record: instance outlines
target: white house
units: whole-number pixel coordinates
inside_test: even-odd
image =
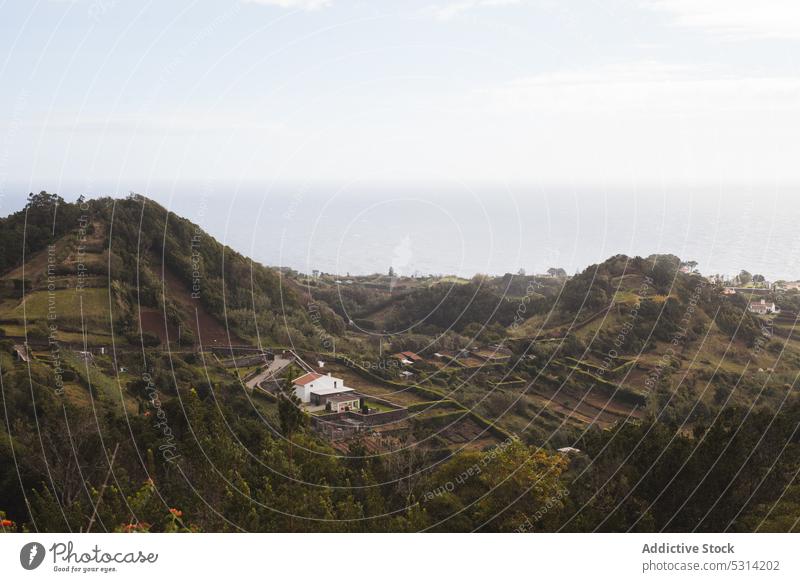
[[[333,376],[329,373],[324,375],[313,372],[310,372],[293,380],[294,394],[304,403],[317,405],[326,404],[328,398],[335,395],[353,392],[353,389],[345,386],[343,380]]]
[[[766,315],[772,313],[778,313],[779,310],[774,302],[762,299],[758,302],[751,302],[749,305],[749,310],[754,313],[761,315]]]

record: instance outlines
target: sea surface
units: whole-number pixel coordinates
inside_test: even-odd
[[[0,197],[0,215],[20,209],[29,190],[54,190],[70,201],[80,195],[126,195],[130,190],[148,195],[177,214],[193,220],[218,239],[262,263],[274,266],[287,266],[310,274],[313,270],[344,275],[388,272],[390,266],[398,274],[454,274],[468,277],[477,273],[498,274],[513,272],[541,273],[550,267],[564,267],[570,274],[617,254],[646,256],[653,253],[671,253],[698,262],[701,273],[733,275],[743,269],[764,275],[770,280],[800,280],[800,189],[788,187],[716,188],[581,188],[508,186],[398,185],[336,185],[204,183],[57,184],[8,184]]]

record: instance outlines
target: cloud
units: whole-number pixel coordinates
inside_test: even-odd
[[[511,181],[536,179],[559,184],[567,180],[585,184],[643,182],[749,183],[755,179],[794,181],[800,177],[795,160],[800,150],[792,128],[800,127],[800,77],[725,75],[707,66],[686,66],[652,62],[636,62],[533,75],[456,96],[447,104],[453,123],[438,133],[458,136],[446,145],[437,143],[439,152],[455,151],[458,157],[447,159],[443,153],[437,159],[468,175],[489,180],[499,175]]]
[[[173,115],[156,114],[138,115],[86,116],[80,118],[64,115],[55,115],[46,121],[37,118],[24,121],[18,125],[32,132],[47,131],[51,134],[103,136],[145,136],[168,137],[213,133],[241,135],[246,133],[260,135],[267,133],[287,135],[291,133],[285,123],[280,121],[273,122],[237,114],[217,113],[208,114],[198,111],[188,111]],[[0,123],[0,129],[8,129],[12,124]]]
[[[722,36],[730,40],[743,40],[773,38],[788,39],[800,39],[800,2],[792,0],[654,0],[642,4],[643,7],[671,14],[676,25],[705,30]]]
[[[300,10],[311,11],[330,6],[333,0],[242,0],[246,3],[273,6],[289,9],[296,9]]]
[[[800,112],[800,79],[793,77],[724,76],[716,74],[701,66],[674,65],[649,61],[598,67],[590,69],[549,73],[523,78],[476,93],[475,99],[499,111],[524,113],[529,112],[571,112],[584,115],[607,113],[623,115],[638,112],[647,114],[662,113],[689,115],[699,114],[710,115],[734,111],[787,111]]]
[[[466,12],[476,9],[484,8],[508,6],[520,4],[523,0],[463,0],[441,5],[433,5],[428,8],[427,12],[431,14],[438,19],[443,20],[450,20]]]

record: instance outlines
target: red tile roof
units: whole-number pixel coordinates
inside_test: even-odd
[[[400,352],[392,355],[391,357],[401,360],[407,360],[413,362],[423,360],[420,356],[413,352],[407,351],[403,351],[405,352]]]
[[[310,372],[306,374],[293,380],[293,385],[305,385],[323,376],[322,375],[314,372]]]

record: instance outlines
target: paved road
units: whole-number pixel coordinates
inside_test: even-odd
[[[262,383],[264,381],[271,378],[279,373],[290,364],[291,364],[293,360],[276,357],[266,369],[246,382],[246,387],[251,390]]]

